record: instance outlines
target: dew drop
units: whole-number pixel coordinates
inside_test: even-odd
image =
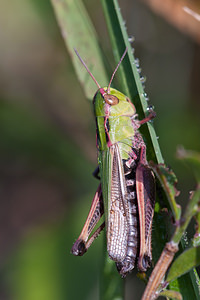
[[[150,105],[147,107],[147,111],[150,111],[154,110],[154,106],[152,105]]]
[[[148,102],[149,101],[149,97],[148,97],[147,93],[144,92],[143,95],[146,101]]]
[[[188,241],[187,232],[184,232],[183,237],[184,243],[187,248],[188,245]]]
[[[146,82],[146,77],[142,76],[141,75],[140,80],[143,84],[144,83]]]
[[[134,42],[135,38],[132,36],[131,35],[128,39],[128,40],[130,43]]]
[[[135,58],[135,63],[137,68],[138,67],[139,69],[139,63],[140,63],[138,58]]]

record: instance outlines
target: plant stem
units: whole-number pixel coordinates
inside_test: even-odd
[[[143,295],[142,300],[151,300],[156,299],[156,298],[159,293],[158,289],[165,275],[165,274],[169,267],[173,259],[175,254],[178,250],[178,245],[181,239],[183,234],[187,227],[191,219],[195,214],[197,211],[197,205],[200,200],[200,186],[198,186],[196,190],[193,194],[191,199],[189,201],[188,206],[187,206],[183,217],[181,218],[180,225],[178,225],[172,238],[170,242],[166,244],[164,249],[151,275],[148,282],[147,286]],[[165,285],[166,286],[167,285],[167,281]]]

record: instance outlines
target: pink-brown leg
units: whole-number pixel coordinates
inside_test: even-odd
[[[151,111],[149,115],[145,118],[144,119],[139,121],[140,126],[141,125],[144,124],[153,119],[156,117],[156,113],[153,111]]]
[[[96,224],[97,224],[104,212],[103,201],[102,195],[101,184],[100,184],[97,190],[93,199],[91,207],[87,218],[80,235],[74,244],[71,251],[73,255],[81,256],[85,253],[92,243],[96,237],[100,234],[101,230],[106,226],[103,222],[101,225],[88,240],[89,236],[94,228]]]
[[[140,249],[138,261],[138,268],[142,271],[146,271],[147,268],[151,260],[151,232],[153,215],[154,211],[155,197],[155,180],[153,172],[147,164],[146,159],[146,148],[145,146],[141,148],[140,157],[140,161],[136,170],[136,187],[138,206],[139,215],[140,233]]]

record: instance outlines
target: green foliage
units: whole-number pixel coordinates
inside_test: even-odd
[[[172,265],[171,264],[170,270],[167,276],[166,281],[170,282],[171,281],[177,278],[190,271],[190,269],[191,269],[199,265],[200,265],[200,247],[195,247],[186,250],[179,256],[176,259]]]
[[[168,199],[168,202],[170,206],[173,213],[173,215],[176,221],[177,221],[180,219],[181,213],[181,209],[180,205],[177,204],[175,199],[179,194],[179,193],[176,188],[177,183],[177,179],[176,176],[172,170],[171,170],[163,164],[156,165],[152,163],[151,164],[151,165],[153,169],[165,192]]]

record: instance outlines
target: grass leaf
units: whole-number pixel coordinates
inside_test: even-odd
[[[181,255],[178,256],[171,266],[166,281],[171,281],[175,279],[188,272],[189,272],[189,270],[199,265],[200,265],[200,246],[198,247],[194,247],[184,251]]]
[[[76,48],[81,56],[87,64],[93,74],[99,83],[104,86],[108,83],[108,79],[106,71],[104,64],[102,52],[99,46],[97,35],[93,25],[81,0],[74,1],[68,0],[52,0],[52,4],[54,8],[58,23],[60,27],[63,38],[71,58],[78,78],[83,88],[85,94],[88,99],[92,100],[97,88],[90,76],[86,71],[83,66],[80,62],[73,49]]]
[[[118,63],[126,47],[128,47],[128,54],[123,61],[121,67],[119,68],[118,75],[121,83],[120,87],[121,91],[125,94],[131,99],[135,106],[140,119],[144,118],[144,117],[148,112],[147,96],[144,90],[139,72],[138,71],[137,61],[134,58],[132,49],[127,32],[125,27],[125,23],[122,17],[119,6],[117,1],[101,0],[107,24],[116,63]],[[154,128],[153,127],[152,122],[148,122],[148,123],[142,126],[141,131],[144,135],[148,150],[148,160],[152,160],[158,163],[163,163],[163,160],[158,143]]]

